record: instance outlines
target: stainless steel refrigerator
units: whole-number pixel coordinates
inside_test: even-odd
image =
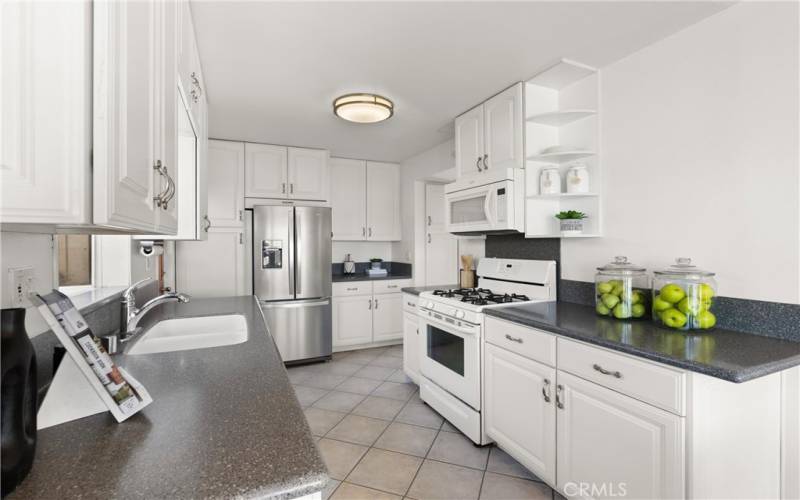
[[[288,363],[330,357],[332,350],[331,267],[331,209],[326,207],[302,206],[270,206],[261,205],[253,207],[253,273],[254,291],[260,302],[268,326],[284,361]]]

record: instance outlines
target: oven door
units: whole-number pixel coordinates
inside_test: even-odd
[[[491,184],[445,194],[447,206],[446,217],[447,231],[454,233],[485,231],[491,231],[497,229],[497,204],[496,199],[497,185],[505,182]]]
[[[423,334],[420,346],[421,371],[424,376],[474,409],[480,412],[480,326],[462,323],[462,328],[450,323],[441,315],[427,311],[420,311],[420,330]]]

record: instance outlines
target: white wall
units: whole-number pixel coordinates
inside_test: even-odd
[[[10,232],[0,232],[0,277],[3,286],[0,290],[0,307],[5,308],[11,307],[12,284],[9,279],[9,269],[28,266],[34,266],[35,282],[34,286],[37,293],[48,293],[57,285],[57,278],[55,270],[52,235],[46,234],[33,234]],[[26,330],[31,337],[48,330],[47,325],[35,307],[28,307],[26,314]]]
[[[652,270],[670,263],[678,256],[690,256],[697,265],[716,271],[721,295],[791,303],[800,302],[800,167],[798,151],[798,3],[743,2],[602,69],[601,109],[602,127],[601,149],[605,175],[605,238],[562,240],[563,278],[592,282],[595,267],[623,254]]]
[[[334,241],[332,245],[332,263],[341,263],[349,252],[353,261],[360,262],[365,262],[372,258],[380,258],[386,261],[392,261],[392,242],[387,242],[348,241]]]

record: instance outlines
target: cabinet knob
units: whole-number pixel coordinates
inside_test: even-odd
[[[619,379],[623,377],[622,376],[621,372],[617,371],[613,371],[607,370],[603,368],[598,364],[594,364],[593,367],[594,370],[606,375],[612,376]]]

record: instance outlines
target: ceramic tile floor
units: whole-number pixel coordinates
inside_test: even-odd
[[[510,500],[533,499],[557,500],[561,497],[496,446],[478,447],[419,399],[418,388],[402,371],[402,345],[333,354],[333,361],[289,368],[288,372],[322,456],[326,462],[332,479],[323,494],[323,499],[342,500],[369,499],[495,499]]]

